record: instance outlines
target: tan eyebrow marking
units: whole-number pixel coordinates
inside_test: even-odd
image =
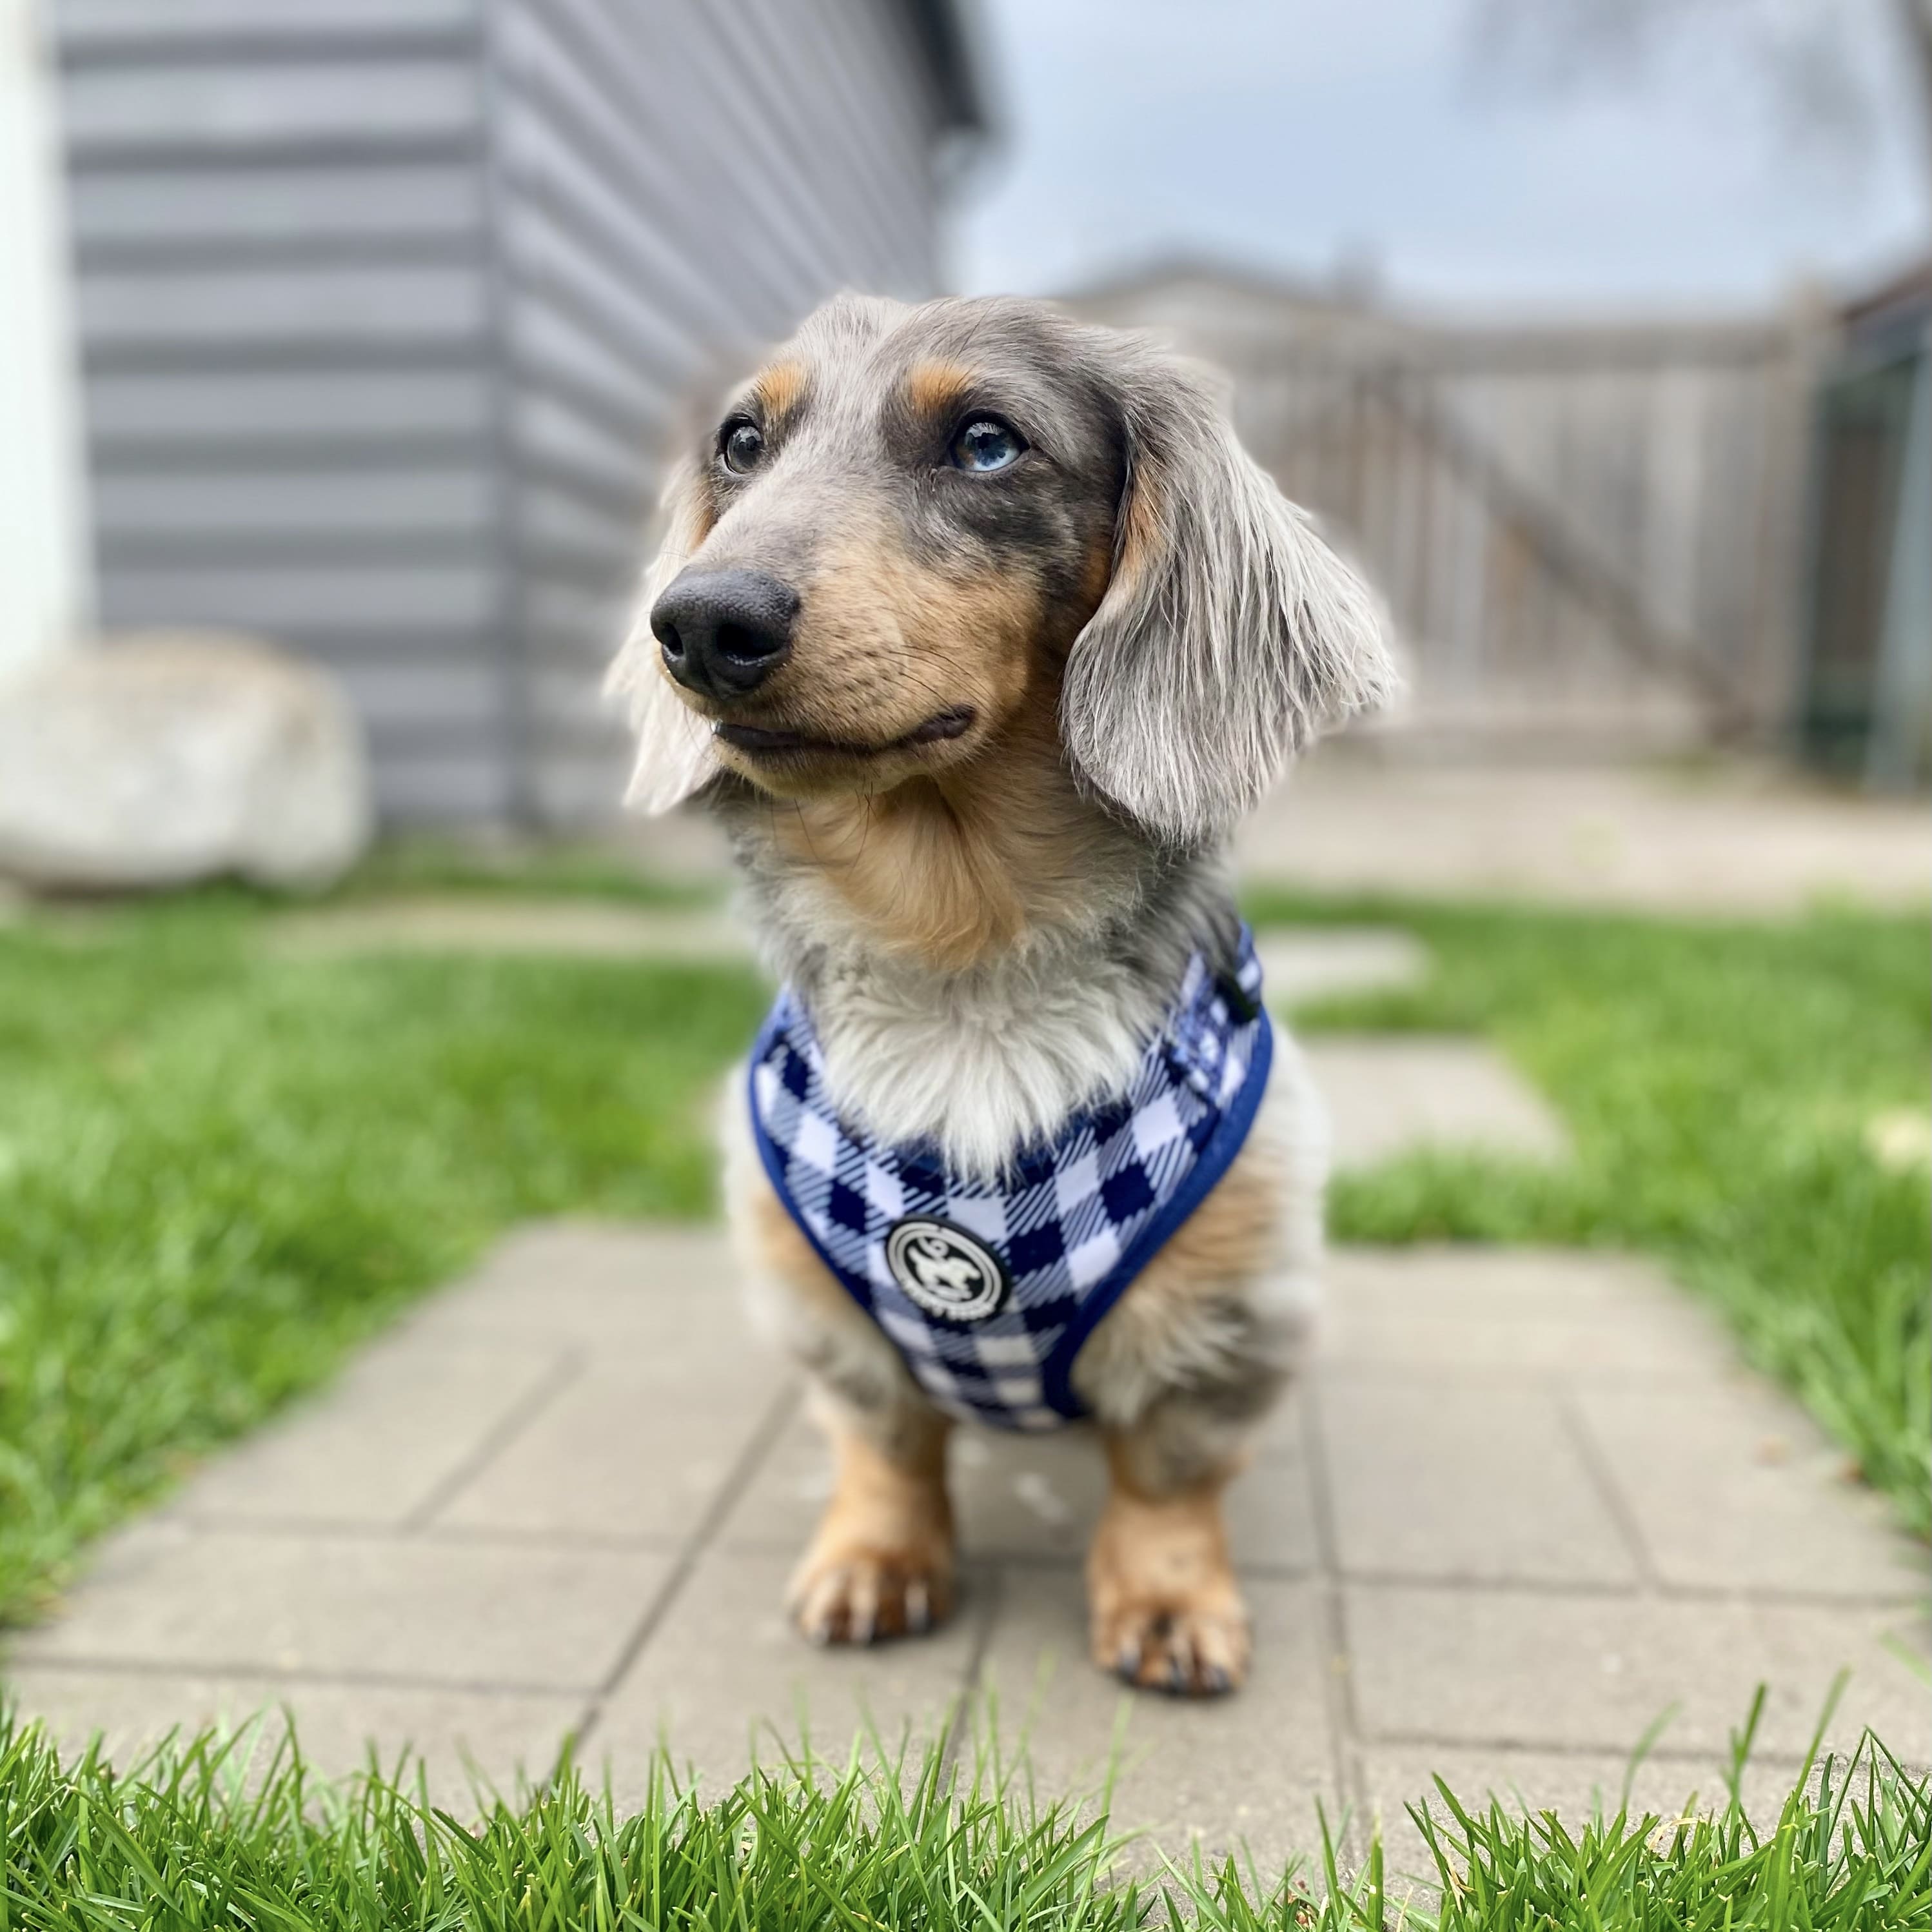
[[[752,390],[768,420],[781,419],[795,410],[804,395],[808,381],[806,369],[796,362],[788,361],[770,364],[756,377]]]
[[[958,406],[974,386],[976,379],[974,371],[958,363],[941,359],[925,359],[914,364],[907,377],[906,389],[911,404],[920,412],[937,416]]]

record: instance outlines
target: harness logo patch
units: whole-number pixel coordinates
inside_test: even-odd
[[[985,1319],[998,1311],[1009,1288],[1006,1271],[998,1257],[974,1236],[944,1221],[929,1216],[912,1216],[898,1221],[890,1231],[886,1244],[886,1262],[896,1281],[912,1300],[926,1312],[944,1319],[965,1323]]]

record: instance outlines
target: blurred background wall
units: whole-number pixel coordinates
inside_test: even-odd
[[[282,638],[339,674],[369,727],[380,806],[389,819],[574,821],[610,815],[622,785],[619,734],[596,700],[637,567],[658,454],[695,380],[732,364],[842,286],[919,296],[936,288],[936,200],[945,144],[976,124],[978,101],[944,0],[771,0],[759,6],[635,0],[52,0],[100,620],[109,628],[213,624]]]
[[[390,822],[591,824],[614,811],[622,749],[596,696],[635,571],[660,449],[692,393],[842,285],[915,296],[956,283],[1060,294],[1092,316],[1159,330],[1227,370],[1250,446],[1370,568],[1397,611],[1414,668],[1414,701],[1390,729],[1416,744],[1526,747],[1562,755],[1717,744],[1793,753],[1862,783],[1910,785],[1932,776],[1932,294],[1924,225],[1932,189],[1932,0],[1378,1],[1366,10],[1211,0],[1187,9],[1124,0],[0,0],[7,29],[0,184],[14,234],[4,298],[9,523],[0,670],[58,635],[178,624],[240,628],[284,640],[342,678],[372,736],[380,807]],[[1773,141],[1820,170],[1879,152],[1883,190],[1856,234],[1820,200],[1766,195],[1740,230],[1723,145],[1696,142],[1726,96],[1679,56],[1696,34],[1784,113]],[[1562,139],[1497,161],[1428,67],[1454,40],[1485,74],[1516,62]],[[1687,134],[1564,92],[1650,59],[1676,76]],[[1619,176],[1650,168],[1650,198],[1610,221]],[[1313,219],[1334,225],[1334,266],[1307,262]]]

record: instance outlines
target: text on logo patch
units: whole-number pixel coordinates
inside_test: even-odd
[[[998,1257],[974,1236],[944,1221],[928,1216],[910,1216],[896,1222],[888,1234],[886,1246],[886,1264],[896,1282],[920,1308],[941,1318],[964,1322],[982,1320],[997,1312],[1006,1297],[1008,1285],[1006,1271]]]

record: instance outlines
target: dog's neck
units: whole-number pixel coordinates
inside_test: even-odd
[[[806,1004],[824,1052],[826,1080],[842,1112],[887,1143],[931,1138],[958,1170],[990,1176],[1029,1141],[1052,1132],[1082,1103],[1124,1085],[1172,997],[1192,947],[1233,920],[1216,865],[1162,850],[1081,790],[1061,752],[1049,724],[1018,726],[970,766],[876,795],[781,802],[728,787],[718,801],[748,883],[751,906],[772,962]]]

